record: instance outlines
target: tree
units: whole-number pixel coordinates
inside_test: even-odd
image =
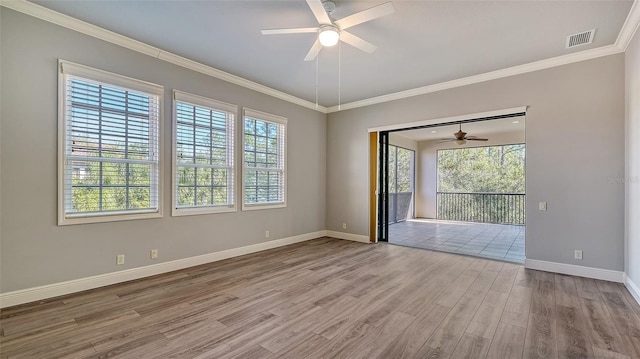
[[[525,144],[470,148],[439,150],[437,156],[438,184],[438,218],[443,219],[482,222],[524,224],[525,162]]]
[[[525,193],[525,144],[493,146],[470,148],[439,150],[437,154],[438,192],[495,193]]]
[[[109,211],[151,208],[151,164],[128,163],[108,160],[112,158],[124,158],[124,144],[117,143],[111,146],[104,146],[101,152],[103,161],[77,160],[72,161],[72,171],[71,175],[73,212],[86,212]],[[127,158],[142,159],[149,154],[146,144],[131,144],[126,154]],[[75,142],[74,154],[80,152],[84,155],[98,153],[87,149],[89,144]]]
[[[414,151],[391,145],[389,145],[389,205],[391,213],[389,221],[394,222],[406,219],[410,208],[412,196],[412,191],[413,159]]]

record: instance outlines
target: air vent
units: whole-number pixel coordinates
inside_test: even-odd
[[[591,30],[587,31],[567,36],[566,45],[567,49],[580,46],[585,45],[592,43],[594,35],[596,28]]]

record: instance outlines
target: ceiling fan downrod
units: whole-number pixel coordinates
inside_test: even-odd
[[[322,4],[326,12],[330,15],[336,8],[335,2],[334,2],[330,0],[325,0],[327,1],[323,1]]]

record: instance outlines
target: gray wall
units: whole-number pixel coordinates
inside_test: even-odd
[[[409,138],[400,135],[396,133],[390,133],[389,136],[389,144],[416,151],[418,150],[418,142]]]
[[[416,208],[416,217],[423,218],[437,218],[437,200],[436,196],[437,188],[437,150],[441,149],[479,147],[478,143],[470,141],[462,145],[457,145],[452,142],[444,142],[437,141],[418,141],[417,163]],[[525,143],[525,135],[524,131],[515,132],[499,133],[488,135],[481,135],[489,140],[483,143],[479,146],[484,146]]]
[[[626,248],[625,253],[626,273],[629,279],[634,282],[636,286],[640,286],[640,157],[640,29],[635,35],[625,55],[626,71],[626,131],[627,135],[626,142],[626,174],[625,178],[626,192]]]
[[[0,116],[0,293],[204,254],[265,241],[264,230],[271,230],[271,240],[326,229],[340,231],[345,221],[351,233],[368,235],[368,127],[423,120],[523,105],[529,105],[527,120],[527,191],[528,195],[527,258],[622,271],[624,254],[624,181],[627,187],[627,275],[640,283],[640,226],[629,219],[640,216],[640,188],[638,182],[618,180],[625,177],[624,118],[624,55],[617,55],[357,109],[325,115],[136,53],[119,47],[0,7]],[[57,78],[56,63],[59,58],[161,84],[166,88],[165,105],[164,160],[170,164],[170,89],[178,89],[289,118],[289,206],[283,209],[181,217],[170,217],[170,166],[165,167],[164,218],[158,219],[56,227],[57,169]],[[627,128],[631,131],[627,139],[626,179],[640,176],[638,137],[640,133],[640,40],[638,34],[626,55]],[[127,264],[115,267],[115,254],[126,253]],[[148,257],[150,248],[159,248],[161,257],[153,262]],[[537,201],[548,201],[549,212],[537,212]],[[573,260],[573,249],[584,249],[584,261]]]
[[[137,53],[1,7],[1,135],[0,141],[1,181],[1,293],[204,254],[266,241],[263,231],[270,230],[270,240],[325,230],[326,136],[326,116],[322,114]],[[57,62],[59,58],[165,86],[164,119],[164,218],[68,226],[56,226],[57,174]],[[171,89],[176,89],[275,114],[288,118],[288,208],[223,214],[177,217],[170,217],[171,173]],[[126,265],[115,267],[115,255],[126,253]],[[151,247],[159,249],[160,259],[152,261],[148,258]]]
[[[330,114],[328,123],[327,230],[340,230],[340,223],[347,222],[352,233],[368,235],[368,141],[367,128],[527,105],[526,131],[527,143],[527,211],[526,246],[527,258],[622,271],[624,255],[624,184],[610,179],[624,176],[624,54],[619,54],[582,62],[366,107]],[[536,206],[539,201],[548,201],[548,212],[539,212]],[[573,260],[574,249],[583,249],[584,260]]]

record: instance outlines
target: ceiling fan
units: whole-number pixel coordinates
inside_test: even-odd
[[[307,3],[319,23],[319,27],[279,29],[270,29],[261,31],[263,35],[291,34],[296,33],[318,33],[317,38],[304,60],[311,61],[315,59],[323,46],[330,47],[342,41],[363,51],[369,53],[375,52],[376,46],[344,30],[356,25],[382,17],[396,11],[391,2],[388,2],[334,21],[330,16],[331,12],[335,9],[335,3],[330,0],[307,0]]]
[[[486,138],[481,138],[474,136],[467,136],[467,133],[462,131],[461,126],[461,122],[459,125],[459,131],[453,134],[455,138],[451,139],[442,139],[442,142],[445,142],[454,141],[459,145],[465,144],[467,140],[476,141],[488,141],[488,139]]]

